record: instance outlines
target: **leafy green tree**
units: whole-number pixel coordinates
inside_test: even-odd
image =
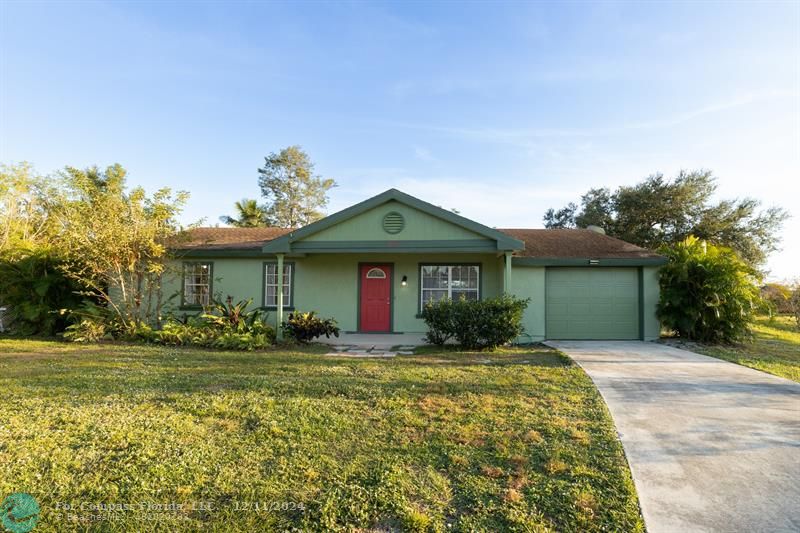
[[[761,296],[763,300],[769,304],[770,312],[783,313],[792,313],[791,302],[793,294],[793,287],[787,284],[775,283],[768,283],[761,288]]]
[[[793,288],[791,296],[789,300],[791,313],[794,315],[795,322],[797,329],[800,329],[800,282],[794,282]]]
[[[575,203],[571,202],[568,205],[557,210],[550,208],[546,211],[543,219],[545,227],[549,229],[558,229],[573,228],[576,226],[575,217],[578,207]]]
[[[67,167],[61,174],[67,199],[57,209],[60,225],[60,241],[66,262],[65,274],[88,288],[87,295],[107,306],[123,329],[129,329],[144,323],[158,323],[163,299],[161,283],[169,257],[167,244],[180,231],[176,219],[189,195],[182,191],[174,194],[169,188],[162,188],[149,197],[141,187],[126,190],[126,170],[117,164],[101,170],[96,167],[81,169]]]
[[[712,198],[717,189],[716,180],[710,171],[702,170],[689,172],[682,171],[671,181],[660,174],[652,175],[634,186],[623,186],[613,192],[606,188],[590,189],[581,199],[580,208],[573,203],[559,210],[549,209],[544,216],[545,227],[552,228],[585,227],[591,224],[600,226],[610,235],[644,247],[654,249],[664,244],[676,244],[693,235],[719,245],[732,248],[746,261],[756,267],[762,265],[770,253],[776,250],[779,243],[779,232],[789,213],[775,206],[759,212],[760,202],[751,198],[713,202]]]
[[[6,258],[23,257],[41,246],[47,246],[57,233],[57,226],[54,219],[50,216],[52,206],[60,202],[61,194],[56,185],[48,178],[37,175],[29,163],[24,162],[16,165],[0,165],[0,257]]]
[[[335,180],[314,174],[314,165],[307,154],[298,146],[290,146],[277,153],[272,153],[266,157],[264,167],[259,169],[259,183],[263,196],[266,200],[267,221],[270,225],[288,228],[304,226],[323,217],[322,211],[328,202],[327,191],[336,186]]]
[[[660,277],[661,294],[657,314],[664,326],[677,332],[681,337],[702,342],[734,342],[749,336],[749,326],[759,306],[759,273],[730,249],[713,245],[691,236],[679,243],[671,246],[662,246],[659,251],[670,260],[661,270]]]
[[[236,218],[226,215],[219,218],[224,223],[236,227],[263,227],[268,225],[266,210],[258,204],[257,200],[245,198],[235,203],[235,207],[238,213]]]

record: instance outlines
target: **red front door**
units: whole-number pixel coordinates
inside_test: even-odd
[[[366,264],[360,266],[360,317],[359,330],[365,332],[386,332],[391,331],[391,290],[392,266],[385,264]]]

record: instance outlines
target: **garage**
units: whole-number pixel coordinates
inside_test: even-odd
[[[545,328],[547,339],[580,340],[625,340],[641,338],[640,325],[640,276],[638,268],[588,267],[547,267],[545,286],[546,315]]]

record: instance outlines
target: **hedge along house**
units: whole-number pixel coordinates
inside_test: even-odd
[[[666,259],[647,250],[591,230],[493,229],[393,189],[299,229],[259,228],[200,228],[190,231],[189,240],[176,248],[182,279],[168,279],[164,294],[178,293],[180,302],[171,310],[194,313],[213,298],[251,299],[269,311],[272,323],[280,324],[290,310],[315,311],[321,316],[335,318],[345,333],[425,333],[426,327],[419,314],[426,302],[447,298],[483,299],[507,293],[531,300],[524,316],[525,335],[520,342],[550,339],[656,339],[660,330],[655,314],[659,293],[657,270]]]

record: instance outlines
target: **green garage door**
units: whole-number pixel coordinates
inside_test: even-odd
[[[640,339],[639,326],[639,284],[637,268],[607,268],[603,267],[559,268],[553,267],[546,270],[546,338],[551,339]]]

